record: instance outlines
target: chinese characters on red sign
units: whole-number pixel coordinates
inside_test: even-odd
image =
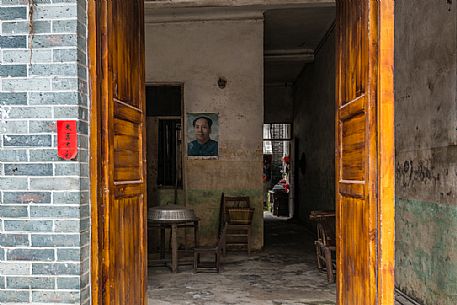
[[[75,158],[78,152],[77,145],[77,137],[76,120],[57,120],[57,150],[58,156],[66,160],[70,160]]]

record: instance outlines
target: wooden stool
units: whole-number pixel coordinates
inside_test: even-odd
[[[225,225],[223,230],[219,237],[216,247],[199,247],[194,249],[194,272],[215,272],[219,273],[221,271],[221,267],[222,253],[226,251],[224,251],[224,239],[227,228]],[[202,262],[200,258],[204,255],[214,255],[214,261],[209,261]]]

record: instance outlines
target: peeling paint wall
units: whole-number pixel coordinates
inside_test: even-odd
[[[450,0],[397,0],[395,10],[396,17],[395,44],[395,88],[396,164],[396,285],[405,293],[424,304],[443,305],[457,304],[457,133],[457,2]]]
[[[199,21],[156,23],[146,23],[146,82],[182,82],[184,86],[184,114],[207,112],[219,113],[219,160],[197,160],[184,158],[184,174],[185,204],[194,210],[201,219],[201,244],[215,244],[217,233],[221,192],[227,195],[249,195],[252,206],[256,209],[253,224],[253,248],[260,249],[263,244],[262,146],[263,106],[263,20],[258,18],[246,19],[241,20]],[[220,89],[217,83],[220,76],[227,80],[227,87]]]
[[[300,170],[296,170],[298,182],[296,186],[298,191],[297,196],[299,203],[299,217],[304,221],[308,221],[309,212],[313,210],[335,210],[335,204],[335,125],[335,32],[332,31],[325,43],[316,55],[314,63],[306,66],[295,84],[294,105],[294,137],[298,146],[296,164],[300,164],[304,154],[305,171],[303,175]]]

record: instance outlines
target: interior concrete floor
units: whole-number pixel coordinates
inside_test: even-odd
[[[218,274],[204,273],[194,274],[190,266],[180,266],[180,273],[172,274],[168,268],[158,267],[149,269],[149,283],[148,292],[150,305],[223,305],[227,304],[240,305],[290,305],[317,304],[322,305],[335,304],[336,294],[336,284],[328,284],[325,273],[319,272],[316,267],[312,234],[306,230],[303,225],[293,223],[284,218],[275,217],[268,213],[265,217],[265,246],[263,251],[252,253],[250,257],[243,253],[236,253],[228,252],[223,264],[224,271]]]

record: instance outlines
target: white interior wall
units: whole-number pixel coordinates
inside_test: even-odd
[[[193,208],[202,221],[202,242],[212,243],[216,236],[219,213],[219,199],[222,191],[230,195],[250,195],[252,204],[256,209],[253,227],[253,246],[258,249],[263,245],[262,197],[262,137],[263,115],[263,18],[255,15],[251,18],[239,18],[220,20],[200,20],[173,22],[146,23],[146,82],[151,83],[159,83],[176,82],[184,84],[184,113],[219,113],[219,158],[215,160],[197,160],[184,158],[184,180],[187,205]],[[218,80],[221,76],[228,81],[224,89],[218,88]]]

